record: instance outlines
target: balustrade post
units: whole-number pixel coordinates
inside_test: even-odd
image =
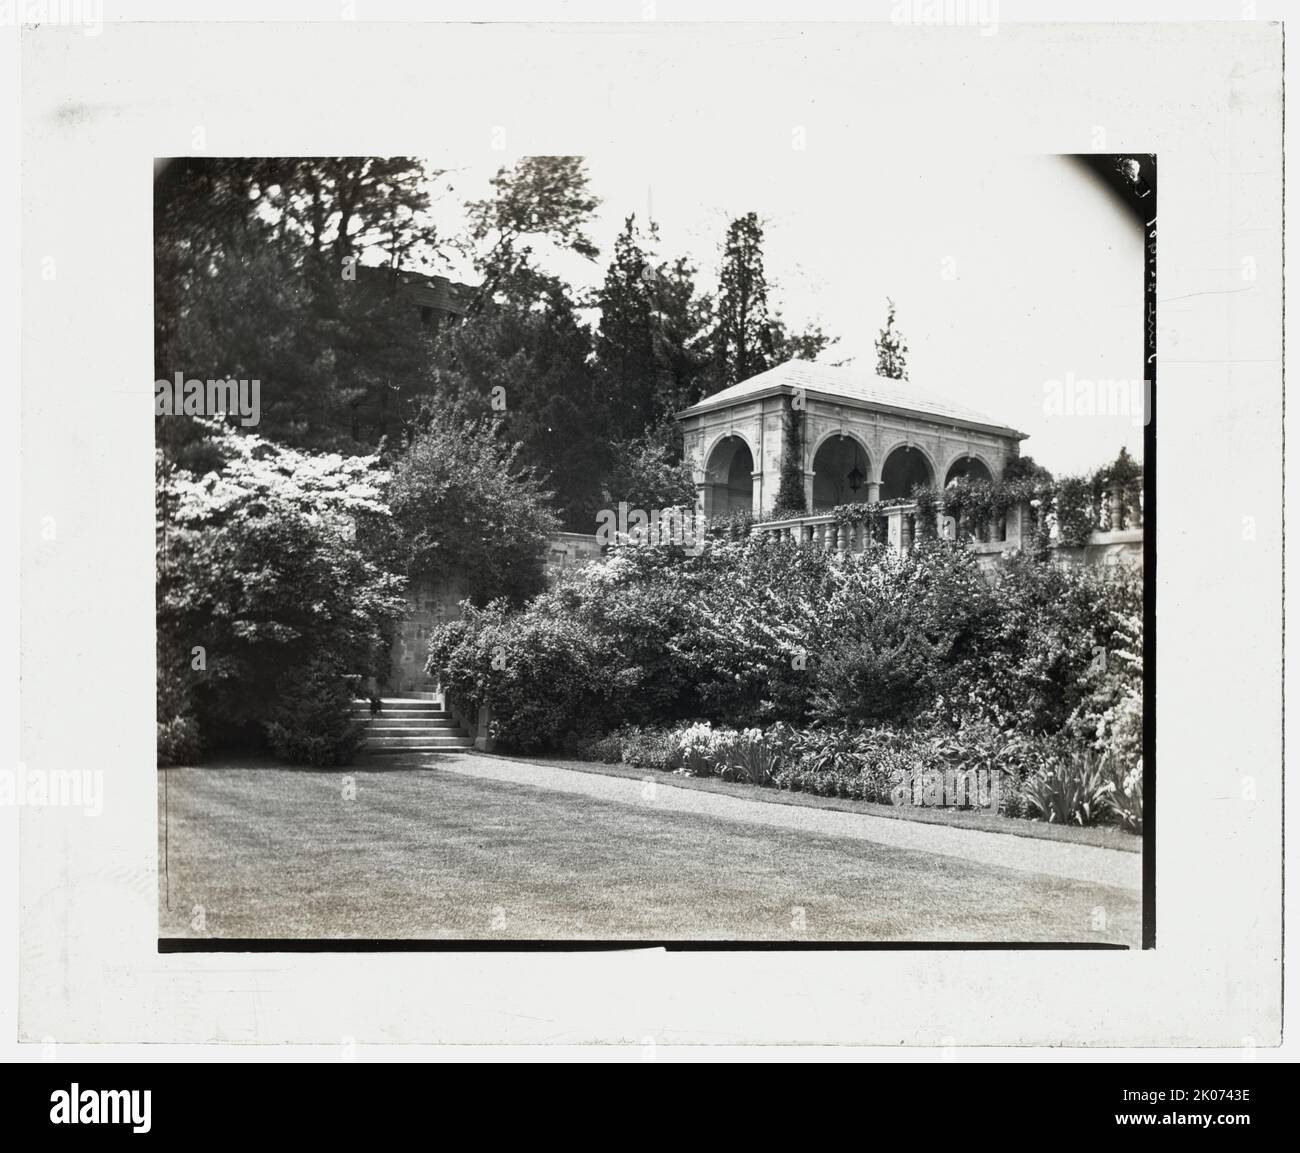
[[[1108,491],[1107,496],[1109,504],[1110,526],[1110,531],[1117,531],[1125,526],[1124,517],[1124,504],[1122,494],[1117,485]]]
[[[1025,513],[1024,503],[1018,502],[1007,509],[1004,525],[1004,542],[1013,547],[1020,547],[1023,536],[1023,520]]]

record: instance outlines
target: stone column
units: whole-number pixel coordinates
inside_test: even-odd
[[[880,498],[880,483],[870,480],[867,484],[867,503],[878,503]]]

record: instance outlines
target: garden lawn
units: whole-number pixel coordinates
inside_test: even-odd
[[[1139,894],[1127,889],[1021,872],[923,852],[593,798],[422,767],[367,765],[341,770],[304,770],[248,760],[159,771],[160,935],[165,937],[725,940],[1113,942],[1137,946],[1140,934]],[[354,799],[343,796],[348,778],[356,785]],[[1097,930],[1097,908],[1105,910],[1105,929]]]

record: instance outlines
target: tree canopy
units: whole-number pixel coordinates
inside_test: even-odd
[[[581,157],[526,157],[493,175],[485,196],[464,202],[464,228],[441,233],[431,210],[431,189],[446,193],[446,174],[412,157],[186,158],[166,163],[155,187],[155,378],[257,380],[261,423],[253,431],[212,416],[157,417],[159,756],[185,758],[202,738],[261,726],[284,756],[345,760],[355,737],[345,716],[324,736],[321,717],[338,709],[344,675],[384,676],[408,581],[454,582],[476,604],[525,602],[542,590],[547,539],[560,528],[592,533],[602,509],[693,505],[696,493],[674,414],[708,393],[790,357],[815,358],[833,342],[817,328],[789,329],[764,271],[762,223],[753,211],[732,220],[721,246],[716,293],[701,288],[699,270],[686,256],[665,251],[656,223],[627,216],[595,289],[577,289],[553,269],[602,258],[592,238],[599,204]],[[436,324],[416,303],[459,267],[470,280]]]

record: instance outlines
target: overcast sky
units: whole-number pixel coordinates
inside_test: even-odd
[[[603,200],[591,234],[603,253],[594,264],[573,256],[546,262],[578,288],[600,283],[615,237],[631,211],[643,221],[651,211],[661,230],[662,256],[688,255],[699,266],[702,287],[715,286],[720,244],[729,220],[753,209],[766,221],[765,257],[772,301],[795,327],[813,321],[841,339],[824,358],[874,369],[874,342],[891,296],[908,345],[910,381],[919,391],[960,401],[1030,435],[1021,449],[1056,472],[1086,471],[1112,459],[1123,444],[1140,460],[1143,430],[1134,415],[1056,415],[1046,402],[1053,381],[1141,380],[1141,229],[1089,173],[1062,156],[1023,156],[895,161],[877,179],[865,180],[837,165],[837,153],[816,150],[785,164],[658,165],[615,150],[586,154],[592,189]],[[457,168],[434,217],[454,229],[462,201],[486,195],[495,163]]]

